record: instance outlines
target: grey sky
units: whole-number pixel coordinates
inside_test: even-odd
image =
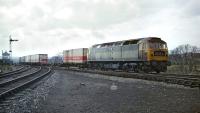
[[[8,50],[8,37],[10,33],[13,38],[21,40],[13,44],[13,54],[17,56],[40,53],[47,53],[51,56],[65,49],[79,48],[84,47],[89,47],[94,44],[111,41],[115,41],[127,39],[151,36],[156,36],[160,37],[168,43],[169,49],[172,49],[179,45],[188,43],[194,45],[199,46],[200,38],[199,39],[200,33],[199,31],[200,27],[200,0],[0,0],[0,50]]]

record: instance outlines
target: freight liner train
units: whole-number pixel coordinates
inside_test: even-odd
[[[64,65],[69,66],[76,66],[93,68],[102,69],[106,70],[107,69],[128,70],[138,72],[138,71],[151,72],[156,71],[157,73],[161,72],[165,72],[167,69],[168,55],[168,51],[166,42],[157,37],[147,37],[145,38],[133,39],[106,43],[93,45],[93,46],[89,48],[85,48],[66,50],[63,51],[63,55]]]

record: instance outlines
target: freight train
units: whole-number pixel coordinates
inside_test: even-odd
[[[21,64],[25,64],[40,65],[46,65],[48,62],[48,55],[46,54],[36,54],[34,55],[30,55],[19,57],[19,63]]]
[[[154,71],[158,73],[161,72],[165,72],[167,69],[168,58],[168,54],[167,43],[160,38],[156,37],[147,37],[145,38],[133,39],[120,41],[105,43],[93,45],[92,47],[88,48],[81,48],[77,49],[65,50],[63,52],[63,61],[66,66],[75,66],[93,68],[106,70],[109,69],[116,70],[114,69],[121,70],[134,71],[136,72],[141,71],[148,72],[152,72]]]

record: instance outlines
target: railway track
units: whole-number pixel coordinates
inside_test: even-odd
[[[182,85],[184,86],[193,88],[198,87],[200,88],[200,75],[189,75],[173,74],[155,74],[149,73],[151,74],[143,73],[134,73],[119,71],[104,71],[98,70],[82,69],[68,69],[66,70],[72,71],[88,73],[101,74],[111,76],[115,76],[129,78],[143,79],[146,80],[162,82],[174,84]]]
[[[19,76],[15,78],[8,79],[1,82],[0,83],[0,100],[3,100],[4,99],[11,94],[16,94],[14,93],[25,88],[37,81],[41,79],[47,75],[50,74],[51,70],[51,68],[42,67],[38,67],[34,72],[32,69],[32,72]]]
[[[20,69],[6,73],[1,74],[0,76],[0,80],[3,78],[7,78],[15,75],[16,76],[22,74],[22,73],[27,71],[31,69],[31,67],[29,66],[24,66],[20,68]]]
[[[0,79],[0,84],[5,81],[11,80],[17,78],[21,76],[23,76],[27,74],[31,73],[37,70],[39,68],[37,67],[29,67],[25,69],[18,73],[14,74],[15,73],[4,76],[1,76]]]
[[[19,67],[19,68],[12,71],[7,72],[3,73],[0,73],[0,76],[3,75],[11,74],[19,71],[25,68],[25,66],[23,66]]]

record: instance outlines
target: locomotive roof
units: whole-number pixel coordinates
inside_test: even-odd
[[[113,46],[124,45],[128,45],[124,43],[138,44],[137,43],[138,41],[144,38],[140,38],[138,39],[132,39],[120,41],[112,42],[105,43],[93,45],[92,47],[97,47],[95,48],[104,47]]]
[[[113,46],[119,46],[123,45],[136,44],[141,40],[147,41],[153,39],[158,39],[162,40],[160,38],[156,37],[148,37],[144,38],[133,39],[118,41],[114,42],[110,42],[106,43],[98,44],[91,46],[94,48],[106,47]]]

